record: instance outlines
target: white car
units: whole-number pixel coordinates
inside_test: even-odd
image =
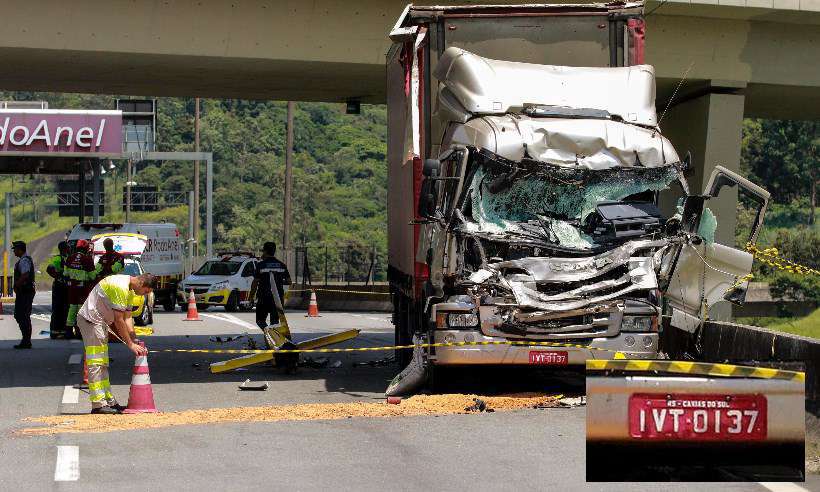
[[[252,308],[254,300],[252,291],[258,258],[249,253],[227,253],[207,261],[195,272],[184,279],[179,285],[177,293],[178,302],[183,306],[187,304],[190,293],[193,289],[198,309],[206,309],[210,306],[221,305],[225,307],[226,311],[237,311],[240,307],[247,308]]]

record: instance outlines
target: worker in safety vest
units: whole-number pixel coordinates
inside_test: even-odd
[[[97,281],[110,275],[121,273],[124,269],[124,256],[118,252],[114,250],[114,243],[112,238],[106,238],[103,242],[105,253],[101,255],[97,263],[97,270],[98,272]]]
[[[66,323],[66,337],[74,333],[74,329],[77,325],[77,312],[86,299],[92,287],[97,275],[89,242],[81,239],[76,242],[75,252],[68,257],[65,264],[64,274],[68,282],[68,298],[69,306]]]
[[[26,243],[22,241],[16,241],[12,242],[13,252],[19,259],[15,264],[13,277],[14,285],[15,301],[14,318],[18,323],[22,336],[21,344],[14,345],[14,349],[28,349],[32,348],[31,339],[32,329],[31,318],[32,306],[35,293],[35,271],[32,259],[26,252]]]
[[[284,286],[292,284],[286,265],[275,257],[276,247],[275,242],[265,242],[263,248],[262,260],[256,266],[257,295],[256,318],[257,325],[261,328],[268,327],[267,319],[270,314],[271,325],[277,324],[279,320],[278,311],[275,304],[271,288],[271,276],[275,282],[280,301],[284,304]]]
[[[53,255],[50,259],[46,270],[47,274],[53,278],[52,289],[52,312],[50,322],[51,337],[54,338],[61,333],[65,334],[66,321],[69,307],[67,295],[67,280],[64,275],[65,271],[65,264],[70,250],[67,241],[61,241],[58,245],[58,254]]]
[[[150,274],[144,274],[136,277],[116,274],[104,278],[92,289],[77,315],[77,322],[84,343],[88,374],[89,397],[92,407],[91,414],[112,414],[121,413],[124,408],[118,404],[111,391],[109,378],[108,333],[111,329],[137,357],[147,355],[147,348],[137,345],[132,316],[132,307],[138,298],[148,294],[156,287],[156,277]]]

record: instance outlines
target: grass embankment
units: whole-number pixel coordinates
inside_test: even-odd
[[[806,317],[798,318],[766,317],[755,317],[737,318],[736,323],[763,327],[771,330],[784,332],[812,338],[820,339],[820,309],[817,309]]]

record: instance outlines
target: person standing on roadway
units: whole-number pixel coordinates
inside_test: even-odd
[[[67,283],[65,274],[65,263],[69,254],[69,247],[67,241],[61,241],[58,245],[58,254],[52,256],[48,263],[46,271],[54,280],[52,284],[52,311],[50,323],[51,338],[54,338],[60,333],[64,332],[66,325],[66,320],[68,312]]]
[[[15,264],[13,276],[15,299],[14,317],[18,324],[22,335],[22,339],[19,345],[14,345],[14,349],[28,349],[32,348],[31,340],[32,330],[31,318],[30,319],[35,291],[35,272],[32,259],[26,252],[26,243],[22,241],[14,241],[12,244],[14,254],[20,259]]]
[[[86,299],[96,278],[96,270],[93,259],[93,254],[89,251],[90,243],[83,239],[76,241],[75,251],[66,261],[64,274],[68,281],[68,298],[69,306],[66,324],[66,336],[69,337],[74,333],[74,329],[77,325],[77,312]]]
[[[267,319],[270,314],[271,325],[277,324],[279,320],[278,310],[275,304],[271,288],[271,276],[275,283],[280,300],[284,305],[284,286],[292,283],[286,265],[275,257],[276,247],[275,242],[266,242],[263,246],[262,260],[256,266],[257,293],[256,322],[261,329],[268,326]]]
[[[102,279],[91,291],[79,311],[77,317],[77,323],[84,343],[88,374],[89,397],[92,407],[91,414],[120,414],[124,408],[118,404],[111,391],[109,377],[108,332],[111,328],[116,334],[136,356],[147,355],[147,349],[137,344],[131,311],[136,299],[150,293],[156,285],[156,277],[150,274],[134,276],[114,274]]]
[[[114,250],[114,243],[112,238],[106,238],[103,242],[105,253],[100,256],[97,264],[98,280],[114,274],[118,274],[124,270],[124,256],[118,252]]]

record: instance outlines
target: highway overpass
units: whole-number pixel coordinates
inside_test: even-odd
[[[65,2],[58,0],[30,0],[24,3],[2,0],[0,27],[0,89],[287,100],[340,101],[354,97],[373,104],[385,102],[383,59],[389,46],[388,33],[407,0],[312,1],[218,0],[126,0]],[[820,0],[671,0],[647,18],[647,60],[657,68],[661,101],[692,62],[690,92],[726,86],[745,95],[745,115],[790,118],[816,118],[820,113],[820,71],[815,64],[820,46]],[[659,5],[650,1],[647,12]]]

